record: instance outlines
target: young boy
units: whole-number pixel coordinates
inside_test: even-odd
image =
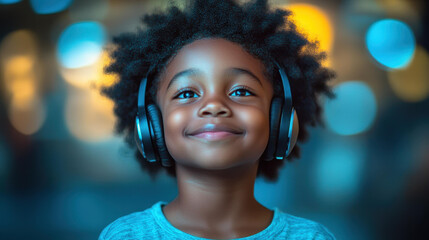
[[[118,117],[117,132],[126,134],[126,139],[130,146],[138,145],[137,156],[143,167],[153,174],[162,167],[177,178],[179,194],[171,203],[159,202],[148,209],[119,218],[104,229],[99,239],[315,239],[334,239],[333,235],[321,224],[281,212],[278,208],[271,211],[255,200],[253,190],[256,177],[261,175],[271,180],[276,180],[278,170],[285,158],[299,157],[299,146],[294,147],[296,138],[300,141],[306,140],[308,124],[313,125],[320,121],[320,108],[316,97],[321,94],[332,95],[326,82],[333,77],[333,73],[319,64],[325,55],[316,52],[316,43],[311,43],[295,31],[295,27],[287,18],[290,13],[282,10],[271,11],[263,0],[241,5],[232,1],[196,0],[183,12],[173,6],[167,13],[152,14],[144,17],[147,28],[136,33],[124,34],[114,39],[117,48],[113,52],[114,63],[107,68],[107,72],[119,74],[121,80],[112,87],[102,89],[104,93],[115,101],[115,112]]]

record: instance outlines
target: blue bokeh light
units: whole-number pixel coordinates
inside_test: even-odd
[[[316,187],[316,191],[324,201],[336,204],[346,204],[351,202],[359,192],[363,167],[364,167],[364,151],[358,144],[344,141],[335,141],[335,143],[327,144],[318,152],[317,162],[315,166],[315,176],[314,181]]]
[[[291,193],[294,192],[293,186],[294,180],[294,173],[292,168],[284,168],[280,170],[280,171],[278,180],[274,183],[260,177],[256,179],[254,187],[254,193],[255,197],[260,203],[269,208],[275,209],[275,207],[284,208],[293,204],[293,198]]]
[[[0,0],[0,4],[12,4],[20,2],[22,0]]]
[[[369,51],[376,61],[389,68],[395,69],[406,67],[412,59],[416,45],[414,35],[409,26],[400,21],[392,19],[385,19],[376,22],[369,27],[366,36],[366,44]]]
[[[30,0],[31,5],[34,11],[39,14],[51,14],[59,12],[64,10],[68,8],[73,1],[74,0]]]
[[[98,60],[101,55],[103,46],[105,43],[106,36],[104,28],[102,25],[96,22],[80,22],[69,26],[61,35],[58,42],[57,55],[60,62],[65,68],[77,68],[93,64]]]
[[[337,98],[326,100],[324,108],[325,108],[325,113],[324,113],[327,124],[333,131],[341,135],[351,135],[360,133],[368,129],[372,124],[376,115],[377,106],[375,97],[371,89],[364,82],[356,81],[349,81],[336,86],[333,91]]]

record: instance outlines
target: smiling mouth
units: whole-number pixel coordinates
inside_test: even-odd
[[[223,131],[212,131],[210,132],[203,132],[193,135],[188,135],[189,137],[196,138],[201,140],[210,141],[217,141],[231,138],[233,137],[242,135],[243,134],[229,132]]]

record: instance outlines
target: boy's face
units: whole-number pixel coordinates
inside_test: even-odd
[[[238,44],[219,38],[214,38],[197,40],[183,47],[171,60],[162,74],[160,84],[157,93],[157,102],[162,112],[165,141],[169,152],[178,164],[209,170],[216,170],[225,169],[246,164],[254,164],[266,148],[269,136],[269,112],[273,91],[272,85],[264,74],[264,66],[262,62],[248,53]]]

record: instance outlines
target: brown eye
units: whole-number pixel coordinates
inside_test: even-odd
[[[241,97],[248,96],[254,96],[254,94],[250,91],[245,88],[238,88],[240,89],[236,89],[231,95],[232,96],[237,96]]]
[[[181,91],[173,98],[176,99],[185,99],[194,98],[198,96],[196,93],[188,89],[185,89]]]

